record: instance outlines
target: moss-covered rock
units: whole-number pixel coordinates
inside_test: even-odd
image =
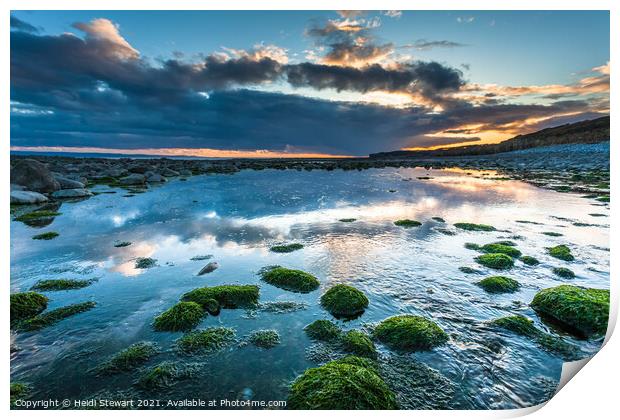
[[[486,292],[491,293],[499,294],[500,293],[512,293],[516,291],[520,288],[520,284],[515,280],[511,278],[503,276],[492,276],[484,279],[476,283],[486,291]]]
[[[165,311],[155,318],[153,326],[156,331],[189,331],[198,325],[205,314],[202,306],[194,302],[179,302],[172,307]]]
[[[554,267],[552,270],[553,273],[558,276],[567,279],[572,279],[576,277],[575,273],[571,270],[567,268],[563,267]]]
[[[507,255],[511,257],[517,258],[521,256],[521,252],[517,249],[512,246],[507,245],[500,243],[491,243],[485,245],[481,247],[481,251],[488,253],[499,253]]]
[[[360,359],[346,358],[330,362],[320,367],[308,369],[292,383],[287,405],[288,409],[303,410],[385,410],[398,408],[394,394],[385,383],[370,363],[358,363]]]
[[[42,329],[51,326],[64,319],[80,313],[85,312],[95,307],[97,303],[90,301],[80,303],[66,306],[47,312],[45,312],[32,318],[26,320],[19,323],[19,329],[23,331],[32,331]]]
[[[163,362],[146,371],[141,375],[136,385],[139,388],[150,391],[166,388],[171,386],[178,380],[189,376],[189,371],[177,363],[167,362]]]
[[[563,236],[563,234],[558,232],[546,231],[544,232],[540,232],[544,235],[552,237],[559,237]]]
[[[465,248],[471,250],[479,251],[481,248],[482,247],[478,244],[469,242],[466,242],[464,245]]]
[[[274,347],[280,343],[280,338],[279,334],[276,330],[270,329],[272,330],[260,330],[254,331],[250,334],[248,338],[248,342],[258,347],[268,349]]]
[[[344,350],[358,356],[368,358],[375,359],[377,356],[376,348],[370,338],[363,332],[352,330],[342,336],[341,341]]]
[[[460,271],[466,274],[481,274],[481,272],[480,271],[470,267],[464,266],[459,267],[459,269]]]
[[[218,301],[214,299],[208,299],[204,301],[203,308],[211,315],[216,316],[220,313],[221,307]]]
[[[18,382],[12,383],[10,385],[10,403],[12,407],[17,400],[25,399],[29,395],[30,391],[30,387],[26,384]]]
[[[574,256],[572,255],[570,250],[568,246],[564,245],[558,245],[548,249],[549,255],[553,256],[552,257],[566,261],[572,261],[574,260]]]
[[[182,300],[187,301],[195,302],[205,307],[208,301],[212,299],[218,301],[222,308],[228,309],[245,308],[253,308],[257,306],[260,293],[258,286],[254,285],[220,285],[222,286],[206,287],[195,289],[183,295]]]
[[[97,371],[101,373],[113,373],[132,370],[148,361],[152,357],[158,353],[158,348],[154,343],[148,342],[140,342],[134,344],[119,352],[108,361],[104,363],[97,368]]]
[[[47,232],[39,234],[33,236],[32,239],[37,240],[50,240],[55,238],[60,235],[59,234],[59,233],[51,231],[49,232]]]
[[[321,296],[320,302],[323,307],[336,317],[353,317],[362,314],[368,306],[369,302],[364,293],[352,286],[341,284],[332,287]]]
[[[42,280],[33,285],[31,289],[39,291],[57,291],[78,289],[86,287],[90,285],[95,281],[94,279],[84,280],[56,279],[51,279],[49,280]]]
[[[540,263],[538,259],[534,257],[530,256],[522,256],[520,259],[523,263],[530,266],[534,266],[539,264]]]
[[[274,286],[290,291],[302,293],[307,293],[317,289],[320,285],[320,284],[317,278],[311,274],[300,270],[290,269],[278,266],[264,268],[260,273],[262,280]]]
[[[531,337],[536,335],[538,331],[534,325],[533,321],[524,316],[520,315],[516,315],[512,316],[508,316],[492,320],[490,324],[513,332],[520,335],[527,336]]]
[[[432,217],[432,220],[442,223],[445,223],[445,219],[444,219],[440,217]]]
[[[63,214],[56,211],[50,210],[36,210],[31,212],[26,213],[14,218],[15,221],[19,221],[24,222],[38,219],[55,217]]]
[[[146,269],[151,268],[155,266],[157,262],[157,260],[152,258],[146,257],[140,257],[135,260],[135,268],[138,269]]]
[[[448,340],[448,335],[444,332],[442,328],[432,321],[420,316],[410,315],[400,315],[385,319],[374,329],[373,334],[375,338],[394,349],[410,351],[429,350],[437,346],[445,344]]]
[[[580,335],[587,337],[595,337],[605,335],[607,328],[609,313],[609,290],[579,287],[570,285],[562,285],[537,292],[530,306],[538,313],[552,318]]]
[[[496,228],[490,225],[482,224],[466,223],[460,222],[459,223],[455,223],[454,226],[460,229],[461,229],[469,231],[494,231],[497,229]]]
[[[497,253],[487,253],[479,256],[475,258],[476,262],[484,266],[491,268],[500,270],[504,270],[509,269],[513,267],[514,263],[513,259],[509,256],[505,254]]]
[[[316,320],[310,324],[305,327],[304,330],[311,339],[323,341],[333,341],[339,338],[342,333],[341,329],[337,325],[332,322],[328,320]]]
[[[35,292],[22,292],[20,293],[14,293],[10,295],[10,319],[12,324],[35,316],[41,313],[47,308],[48,298],[45,296]]]
[[[290,243],[292,244],[278,245],[277,245],[270,247],[270,251],[278,253],[289,253],[298,250],[303,249],[304,245],[300,243]]]
[[[224,327],[212,327],[203,330],[187,333],[176,342],[177,346],[182,352],[190,354],[199,353],[209,353],[217,351],[231,344],[235,339],[235,332],[233,329]]]
[[[421,222],[409,219],[402,219],[394,222],[395,225],[401,227],[408,228],[421,226]]]

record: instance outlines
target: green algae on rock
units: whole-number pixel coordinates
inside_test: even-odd
[[[206,287],[195,289],[183,295],[181,300],[195,302],[204,307],[212,298],[220,304],[222,308],[230,309],[245,308],[254,308],[258,306],[259,292],[259,287],[255,285],[219,285],[221,286]]]
[[[341,329],[337,325],[332,322],[328,320],[316,320],[310,324],[305,327],[304,330],[311,339],[323,341],[332,341],[338,339],[342,333]]]
[[[311,274],[300,270],[290,269],[278,266],[272,266],[270,267],[266,267],[259,272],[261,276],[262,280],[274,286],[290,291],[302,293],[307,293],[317,289],[320,285],[320,284],[317,278]]]
[[[142,374],[136,384],[136,387],[149,391],[166,388],[172,386],[176,381],[192,376],[192,369],[183,366],[177,363],[169,362],[163,362],[146,371]]]
[[[51,232],[47,232],[39,234],[33,236],[32,239],[37,240],[50,240],[55,238],[60,235],[56,232],[50,231]]]
[[[19,382],[10,382],[10,405],[13,406],[17,400],[24,399],[28,396],[30,392],[30,388],[27,384]]]
[[[56,211],[48,210],[36,210],[31,212],[23,214],[19,216],[14,218],[15,221],[20,221],[22,222],[45,218],[55,217],[63,214]]]
[[[552,257],[566,261],[573,261],[575,257],[571,254],[571,250],[565,245],[558,245],[548,249],[549,255],[553,256]]]
[[[520,288],[520,284],[515,280],[511,278],[503,276],[492,276],[484,279],[476,283],[481,287],[487,292],[496,294],[505,293],[511,293],[516,291]]]
[[[33,331],[42,329],[51,326],[64,319],[80,313],[85,312],[95,307],[97,303],[90,301],[80,303],[66,306],[47,312],[45,312],[32,318],[26,320],[20,323],[18,328],[23,331]]]
[[[369,302],[368,299],[363,292],[352,286],[341,284],[339,284],[332,287],[322,295],[320,301],[322,306],[334,316],[337,317],[353,317],[362,314],[368,306]]]
[[[512,246],[501,243],[491,243],[485,245],[481,247],[481,251],[488,253],[498,253],[505,254],[511,257],[517,258],[521,256],[521,252],[517,249]]]
[[[205,314],[202,306],[194,302],[180,302],[162,313],[155,318],[153,326],[156,331],[189,331],[198,325],[204,316]]]
[[[203,330],[187,333],[176,342],[177,346],[182,352],[190,354],[199,353],[211,353],[219,350],[232,343],[235,339],[235,330],[224,327],[212,327]]]
[[[371,340],[366,334],[360,331],[352,330],[342,336],[341,341],[344,350],[357,356],[375,359],[377,356],[377,352],[373,342]]]
[[[158,353],[159,349],[154,343],[148,342],[138,342],[117,353],[108,361],[99,366],[96,370],[101,373],[115,373],[125,371],[129,371],[145,363],[152,357]]]
[[[530,256],[522,256],[520,259],[523,263],[530,266],[534,266],[539,264],[540,263],[538,259],[534,257]]]
[[[304,245],[300,243],[290,243],[292,244],[281,245],[277,245],[270,247],[270,251],[278,253],[290,253],[300,249],[304,248]]]
[[[308,369],[292,383],[288,399],[287,408],[297,410],[321,409],[335,410],[339,409],[344,410],[385,410],[398,408],[394,394],[375,370],[371,361],[366,362],[361,358],[347,357],[327,363],[320,367]]]
[[[214,299],[206,299],[203,304],[202,307],[211,315],[216,316],[220,313],[221,307],[218,301]]]
[[[454,226],[460,229],[466,230],[469,231],[494,231],[497,229],[496,228],[490,225],[482,224],[468,223],[458,222],[460,223],[455,223]]]
[[[459,267],[459,269],[460,271],[466,274],[481,274],[481,272],[480,271],[470,267],[464,266]]]
[[[270,329],[268,330],[259,330],[251,332],[248,338],[248,342],[256,346],[261,348],[268,349],[274,347],[280,343],[280,335],[276,330]]]
[[[146,269],[151,268],[155,266],[157,262],[157,260],[152,258],[146,257],[140,257],[135,260],[135,268],[138,269]]]
[[[609,315],[609,301],[610,297],[609,290],[579,287],[571,285],[562,285],[545,289],[536,294],[530,305],[539,314],[545,315],[557,321],[580,335],[587,337],[597,337],[602,336],[606,333]]]
[[[39,281],[32,286],[31,290],[44,291],[57,291],[78,289],[83,288],[89,286],[94,283],[98,279],[82,280],[58,279],[52,279],[48,280],[43,280]]]
[[[476,262],[484,266],[491,268],[500,270],[504,270],[509,269],[513,267],[514,263],[513,259],[509,256],[505,254],[501,253],[487,253],[479,256],[475,258]]]
[[[445,344],[448,340],[448,335],[434,322],[423,317],[414,315],[399,315],[385,319],[374,329],[373,334],[375,338],[392,348],[399,350],[411,351],[426,350]]]
[[[35,292],[21,292],[19,293],[14,293],[10,295],[10,318],[11,324],[33,317],[41,313],[47,308],[48,298],[45,296]]]
[[[563,267],[554,267],[552,270],[553,273],[558,276],[567,279],[572,279],[576,277],[575,273],[571,270],[567,268]]]
[[[465,248],[471,250],[479,251],[481,248],[481,246],[475,243],[467,242],[464,245]]]
[[[395,225],[401,227],[408,228],[421,226],[422,224],[421,222],[409,219],[402,219],[394,222]]]

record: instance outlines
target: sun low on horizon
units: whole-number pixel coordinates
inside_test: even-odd
[[[610,114],[609,11],[381,11],[12,11],[11,16],[11,151],[37,152],[114,153],[118,154],[241,158],[322,157],[354,157],[395,150],[418,150],[497,143],[524,133]]]

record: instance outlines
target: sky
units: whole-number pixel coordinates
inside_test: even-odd
[[[365,156],[376,152],[500,142],[519,134],[609,114],[609,12],[603,11],[110,11],[12,11],[11,16],[11,150],[60,151],[235,157]]]

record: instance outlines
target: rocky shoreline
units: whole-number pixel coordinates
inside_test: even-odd
[[[146,159],[49,156],[11,156],[11,204],[35,204],[53,200],[84,198],[94,195],[89,188],[98,184],[135,190],[147,190],[149,185],[165,182],[172,178],[185,179],[193,175],[210,174],[232,174],[244,170],[328,170],[363,170],[377,168],[409,168],[422,167],[429,169],[459,168],[466,170],[495,170],[500,175],[494,179],[516,179],[561,192],[574,192],[588,194],[602,202],[609,202],[609,143],[556,146],[490,155],[450,157],[435,157],[420,159],[376,159],[362,158],[340,159],[237,159],[215,160],[155,158]]]

